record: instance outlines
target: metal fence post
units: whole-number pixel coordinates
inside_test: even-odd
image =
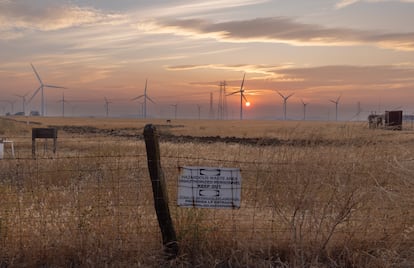
[[[144,137],[146,146],[148,166],[153,190],[154,204],[160,229],[161,229],[163,244],[167,259],[172,259],[178,256],[179,249],[176,236],[168,205],[168,196],[165,181],[161,167],[159,143],[158,138],[159,136],[155,127],[151,124],[147,124],[144,129]]]

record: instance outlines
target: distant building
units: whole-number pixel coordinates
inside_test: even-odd
[[[382,128],[392,130],[402,130],[403,114],[404,113],[400,110],[396,111],[386,111],[385,114],[379,115],[374,114],[370,114],[368,117],[369,127],[372,128]]]
[[[385,114],[385,126],[387,129],[398,130],[402,130],[403,112],[404,111],[400,110],[398,111],[386,111]]]
[[[374,128],[379,128],[383,126],[383,115],[370,114],[368,117],[369,127],[369,128],[376,129]]]
[[[40,116],[40,113],[37,111],[31,111],[30,114],[30,116]]]

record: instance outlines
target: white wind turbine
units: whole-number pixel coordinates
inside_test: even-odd
[[[197,104],[198,114],[198,120],[202,119],[201,118],[201,105]]]
[[[105,96],[104,98],[105,102],[106,116],[107,117],[109,117],[109,104],[113,102],[110,102]]]
[[[14,105],[16,102],[16,100],[12,101],[8,100],[1,100],[1,101],[9,103],[11,106],[11,110],[10,114],[13,115],[14,113]]]
[[[240,120],[243,120],[243,99],[245,100],[246,104],[247,107],[248,105],[249,107],[250,103],[247,99],[244,94],[245,90],[243,89],[245,78],[245,74],[244,74],[240,89],[241,90],[236,91],[226,95],[227,96],[233,95],[235,94],[239,94],[240,92]]]
[[[289,94],[291,95],[285,96],[278,91],[276,92],[282,97],[284,102],[283,106],[284,116],[284,120],[286,120],[286,113],[287,101],[290,97],[294,95],[294,93]]]
[[[309,103],[305,103],[302,99],[301,101],[303,105],[303,120],[306,120],[306,108]]]
[[[137,100],[143,97],[144,99],[143,105],[144,105],[143,111],[144,115],[144,118],[147,118],[147,99],[154,104],[156,103],[147,95],[147,83],[148,79],[146,79],[144,91],[144,94],[136,97],[130,100],[132,101]]]
[[[342,96],[337,96],[339,97],[335,100],[331,100],[329,101],[335,104],[336,114],[336,121],[338,121],[338,107],[339,101],[341,97]]]
[[[44,116],[45,112],[45,108],[44,93],[44,89],[45,87],[52,88],[58,88],[65,89],[65,87],[58,86],[46,84],[44,84],[38,73],[32,63],[31,66],[40,84],[39,88],[36,89],[34,93],[28,101],[27,103],[30,103],[32,99],[36,96],[39,91],[41,92],[41,116]]]
[[[22,111],[24,114],[25,116],[26,114],[26,107],[25,109],[26,105],[25,107],[26,103],[26,97],[29,93],[28,91],[27,93],[23,95],[15,94],[14,95],[21,98],[22,100]]]

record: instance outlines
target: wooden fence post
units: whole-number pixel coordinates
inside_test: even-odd
[[[144,136],[146,147],[148,167],[150,175],[153,190],[154,204],[159,225],[161,230],[163,243],[167,259],[173,259],[178,256],[179,248],[168,205],[168,196],[165,181],[161,167],[159,143],[158,138],[159,136],[155,127],[151,124],[147,124],[144,129]]]

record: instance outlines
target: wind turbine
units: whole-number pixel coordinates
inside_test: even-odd
[[[147,99],[153,103],[154,105],[155,103],[147,94],[147,83],[148,79],[146,79],[144,91],[144,94],[139,96],[132,99],[130,100],[133,101],[139,99],[143,97],[144,99],[144,109],[143,107],[144,113],[144,118],[147,118]]]
[[[12,109],[11,115],[12,114],[13,116],[14,112],[14,103],[15,105],[16,101],[8,101],[6,102],[10,103],[10,105]]]
[[[303,120],[306,120],[306,108],[309,103],[305,103],[302,99],[301,101],[303,105]]]
[[[108,101],[108,100],[105,96],[104,98],[105,102],[106,116],[107,118],[109,115],[109,104],[113,102]]]
[[[357,103],[357,114],[356,112],[357,121],[360,121],[360,115],[362,111],[361,104],[359,100]]]
[[[62,117],[66,116],[65,115],[65,102],[69,102],[66,100],[65,101],[64,91],[62,94],[62,99],[57,102],[62,102]]]
[[[175,119],[177,119],[177,116],[178,104],[172,104],[171,106],[175,107],[174,108]]]
[[[198,112],[198,118],[200,121],[201,117],[201,105],[197,104]]]
[[[45,110],[44,93],[44,89],[45,87],[52,88],[58,88],[65,89],[65,87],[58,86],[52,85],[44,84],[32,63],[31,66],[40,84],[39,88],[36,89],[34,93],[29,100],[28,103],[30,103],[32,99],[36,96],[39,91],[41,92],[41,116],[44,116]]]
[[[337,96],[339,97],[335,100],[331,100],[329,101],[335,104],[336,112],[336,121],[338,121],[338,107],[339,101],[341,97],[342,96]]]
[[[245,100],[246,104],[247,107],[248,105],[249,107],[250,103],[247,99],[244,94],[245,90],[243,88],[244,83],[245,79],[245,74],[244,74],[240,89],[241,90],[236,91],[226,95],[227,96],[228,96],[240,93],[240,120],[243,120],[243,99]]]
[[[11,106],[11,113],[9,114],[13,115],[14,113],[14,104],[16,103],[15,99],[14,101],[7,100],[3,100],[1,101],[6,102],[10,104]]]
[[[16,96],[22,98],[22,111],[24,114],[25,115],[26,115],[25,111],[26,113],[25,103],[26,105],[26,97],[29,93],[28,91],[27,93],[23,95],[13,94]]]
[[[286,114],[287,100],[293,95],[295,94],[293,93],[289,94],[291,95],[285,96],[278,91],[276,92],[283,98],[284,102],[283,106],[284,116],[284,120],[286,120]]]

